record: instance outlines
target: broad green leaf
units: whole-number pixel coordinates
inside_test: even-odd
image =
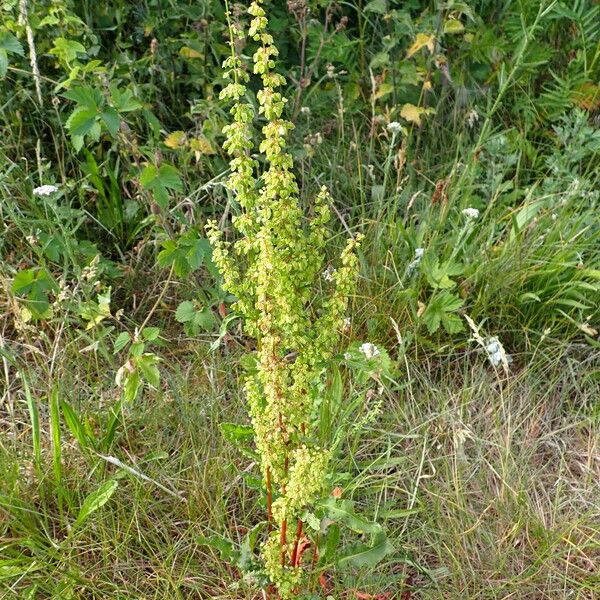
[[[206,331],[210,331],[213,327],[215,323],[215,319],[214,315],[212,311],[209,307],[206,307],[201,310],[196,312],[193,319],[193,324],[198,327]]]
[[[120,126],[121,120],[119,114],[115,109],[111,107],[107,107],[102,111],[101,116],[104,123],[106,127],[110,134],[114,136],[118,133]]]
[[[119,352],[128,344],[131,339],[131,337],[129,333],[125,331],[125,332],[120,333],[114,343],[114,352],[115,354]]]
[[[446,20],[444,24],[444,33],[449,34],[453,34],[460,33],[464,30],[464,26],[462,22],[457,19],[451,18]]]
[[[97,90],[91,87],[82,87],[74,87],[62,94],[64,98],[71,100],[75,102],[82,107],[92,110],[97,110],[102,105],[103,101],[101,93]]]
[[[111,101],[114,108],[120,113],[129,112],[140,109],[142,106],[138,100],[134,98],[132,91],[128,89],[120,90],[114,84],[111,88]]]
[[[108,502],[118,487],[118,482],[115,480],[109,480],[103,484],[96,490],[87,496],[82,505],[77,518],[73,526],[74,528],[79,526],[92,514]]]
[[[160,372],[156,364],[160,360],[156,355],[147,353],[143,355],[136,360],[136,366],[138,366],[147,382],[154,387],[157,388],[160,383]]]
[[[354,504],[350,499],[339,500],[333,497],[330,497],[320,503],[320,505],[325,511],[326,516],[333,521],[343,524],[353,531],[360,533],[376,533],[381,531],[381,525],[375,522],[368,521],[357,514],[354,509]]]
[[[72,136],[84,136],[91,133],[93,128],[95,125],[98,114],[95,109],[84,107],[78,107],[73,112],[68,119],[65,126]]]
[[[387,10],[387,0],[371,0],[364,8],[364,12],[370,12],[378,14],[385,14]]]
[[[160,328],[156,327],[145,327],[142,331],[142,335],[145,340],[148,341],[153,341],[157,339],[160,333]]]
[[[220,535],[214,534],[209,536],[198,536],[197,543],[202,546],[207,546],[216,549],[222,559],[229,562],[233,562],[238,560],[240,556],[240,552],[235,547],[232,541]]]
[[[6,49],[0,48],[0,78],[4,78],[6,75],[8,68],[8,57]]]
[[[128,375],[124,388],[124,395],[126,401],[131,402],[135,400],[138,394],[141,384],[139,373],[137,371]]]
[[[350,567],[367,567],[371,568],[377,565],[386,556],[394,552],[394,548],[387,538],[383,531],[379,531],[374,536],[371,544],[358,544],[351,547],[342,553],[338,561],[338,566],[341,568]]]
[[[176,310],[175,317],[178,322],[183,323],[193,320],[196,310],[194,303],[190,301],[185,301],[180,303]]]
[[[12,53],[17,54],[21,56],[25,55],[23,47],[17,37],[12,34],[8,32],[0,32],[0,49],[4,50],[7,53]]]
[[[248,425],[243,425],[226,422],[219,423],[219,425],[224,437],[231,442],[248,441],[254,439],[254,431],[252,427]]]
[[[55,38],[53,47],[50,49],[49,54],[52,54],[69,63],[76,59],[78,54],[79,53],[86,54],[86,48],[80,43],[74,40],[68,40],[62,37]]]

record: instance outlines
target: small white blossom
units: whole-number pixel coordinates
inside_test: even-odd
[[[467,124],[469,128],[473,128],[476,123],[477,123],[479,119],[479,115],[475,109],[473,109],[467,113],[466,118]]]
[[[425,248],[420,248],[420,247],[415,249],[415,257],[413,261],[408,265],[407,270],[409,274],[413,272],[419,265],[424,255]]]
[[[347,360],[351,360],[352,356],[352,354],[348,352],[345,352],[344,355],[344,359]]]
[[[58,191],[57,187],[53,185],[43,185],[33,189],[33,194],[41,197],[46,196],[46,197]]]
[[[306,106],[302,106],[300,109],[300,113],[304,115],[309,115],[311,114],[311,110],[310,107]]]
[[[31,245],[37,245],[38,241],[38,239],[35,235],[31,234],[32,235],[27,235],[26,238],[27,242]]]
[[[512,358],[508,355],[506,353],[502,344],[496,336],[493,336],[486,338],[484,346],[489,359],[492,365],[496,367],[502,364],[507,365],[512,362]]]
[[[328,64],[330,65],[327,65],[327,75],[329,78],[333,78],[335,74],[335,68],[332,64]]]
[[[322,276],[324,280],[330,282],[334,280],[334,275],[336,271],[336,269],[329,265],[325,271],[323,271]]]
[[[371,359],[375,358],[380,355],[380,350],[373,343],[368,342],[362,344],[359,349],[363,353],[367,359]]]
[[[399,122],[395,121],[391,122],[387,125],[388,132],[389,131],[393,134],[397,134],[401,132],[402,126]]]
[[[462,213],[467,219],[472,220],[477,219],[479,216],[479,210],[475,208],[469,207],[470,208],[465,208],[462,212]]]

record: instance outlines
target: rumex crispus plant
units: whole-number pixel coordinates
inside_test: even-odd
[[[230,112],[234,120],[224,128],[226,139],[224,147],[231,157],[231,174],[228,185],[242,211],[232,220],[240,237],[233,243],[224,241],[214,221],[208,225],[209,236],[214,248],[214,259],[222,274],[225,289],[237,297],[235,307],[244,319],[246,334],[256,340],[256,363],[246,377],[245,387],[267,498],[268,534],[262,546],[265,573],[282,598],[290,598],[302,584],[303,573],[300,543],[303,535],[303,511],[324,496],[332,451],[320,443],[317,426],[328,362],[332,357],[344,325],[349,297],[353,292],[359,266],[355,251],[359,241],[358,236],[348,241],[336,268],[325,271],[326,294],[320,293],[330,215],[328,192],[324,187],[314,201],[311,215],[306,216],[301,205],[291,156],[286,150],[286,138],[293,125],[282,117],[286,101],[279,90],[285,83],[285,78],[274,70],[278,51],[267,29],[267,16],[260,0],[249,5],[250,21],[249,36],[259,45],[253,55],[253,72],[262,79],[262,88],[257,92],[258,112],[265,119],[259,151],[264,155],[264,162],[253,157],[253,124],[257,117],[254,106],[248,99],[250,77],[241,58],[235,51],[234,36],[244,38],[244,33],[230,25],[232,54],[223,64],[228,82],[220,98],[234,102]]]

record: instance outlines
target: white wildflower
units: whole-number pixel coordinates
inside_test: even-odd
[[[311,113],[311,109],[307,106],[302,106],[300,109],[300,113],[304,115],[310,115]]]
[[[462,209],[462,214],[469,220],[474,220],[478,218],[480,213],[479,214],[479,210],[475,208],[470,207],[463,210]]]
[[[473,128],[476,123],[477,123],[479,119],[479,115],[477,111],[473,109],[466,114],[466,118],[467,124],[469,128]]]
[[[504,348],[499,340],[496,336],[492,336],[485,339],[485,349],[491,364],[496,367],[502,365],[507,365],[512,362],[512,358],[506,354]]]
[[[332,78],[334,77],[335,73],[335,68],[332,64],[328,64],[327,67],[327,77]]]
[[[348,352],[345,352],[344,355],[343,354],[345,360],[351,360],[352,356],[352,354]]]
[[[419,265],[424,255],[425,249],[420,247],[415,249],[415,256],[412,262],[408,265],[407,270],[409,274],[413,272]]]
[[[35,235],[31,234],[32,235],[27,235],[26,238],[27,242],[32,246],[37,245],[38,241],[38,239]]]
[[[324,272],[323,270],[322,276],[324,280],[330,282],[334,280],[334,275],[336,271],[336,269],[331,266],[328,266]]]
[[[346,332],[350,330],[351,326],[351,319],[350,317],[346,317],[343,322],[343,331]]]
[[[53,185],[43,185],[33,189],[33,194],[40,197],[46,197],[58,191],[57,187]]]
[[[363,353],[367,359],[372,359],[378,357],[380,354],[380,350],[373,343],[368,342],[362,344],[359,349]]]
[[[395,121],[391,122],[387,125],[388,132],[389,131],[393,134],[397,134],[401,132],[402,128],[402,126],[399,122]]]

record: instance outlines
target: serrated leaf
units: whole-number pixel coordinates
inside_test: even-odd
[[[95,109],[84,107],[78,107],[73,112],[68,119],[65,126],[72,136],[84,136],[91,133],[93,128],[96,123],[97,113]]]
[[[141,103],[134,97],[133,92],[129,89],[120,89],[115,85],[111,85],[111,102],[115,110],[120,113],[133,111],[142,108]]]
[[[76,59],[78,53],[85,53],[86,49],[82,44],[74,40],[68,40],[62,37],[54,39],[54,44],[48,53],[55,55],[69,63]]]
[[[0,32],[0,49],[6,50],[6,53],[12,53],[17,54],[21,56],[25,55],[23,47],[19,40],[12,33],[6,32]]]
[[[183,323],[190,321],[194,318],[196,311],[194,303],[190,301],[182,301],[177,308],[175,313],[175,317],[178,322]]]
[[[201,310],[196,312],[194,316],[193,321],[194,325],[206,331],[210,331],[215,323],[215,318],[213,313],[211,309],[206,307]]]
[[[350,567],[374,567],[386,556],[394,552],[394,548],[382,530],[375,534],[371,544],[358,544],[351,547],[342,553],[338,561],[338,566],[341,568]]]
[[[114,352],[115,354],[121,351],[129,342],[131,338],[130,334],[127,331],[120,333],[114,343]]]
[[[87,496],[82,505],[77,518],[73,526],[74,528],[80,525],[92,514],[108,502],[118,487],[118,482],[115,480],[110,480],[106,482],[96,490]]]
[[[435,36],[432,34],[418,33],[413,43],[407,51],[407,58],[410,58],[412,56],[422,48],[426,46],[430,53],[434,53],[435,43]]]
[[[160,328],[156,327],[145,327],[142,331],[142,335],[145,340],[148,341],[153,341],[157,339],[160,333]]]
[[[101,116],[104,123],[107,129],[111,135],[115,136],[118,132],[120,127],[121,119],[119,113],[115,109],[111,107],[107,107],[102,111]]]
[[[93,109],[97,109],[103,102],[102,96],[98,90],[90,87],[74,87],[62,94],[62,97],[73,101],[85,108]]]

